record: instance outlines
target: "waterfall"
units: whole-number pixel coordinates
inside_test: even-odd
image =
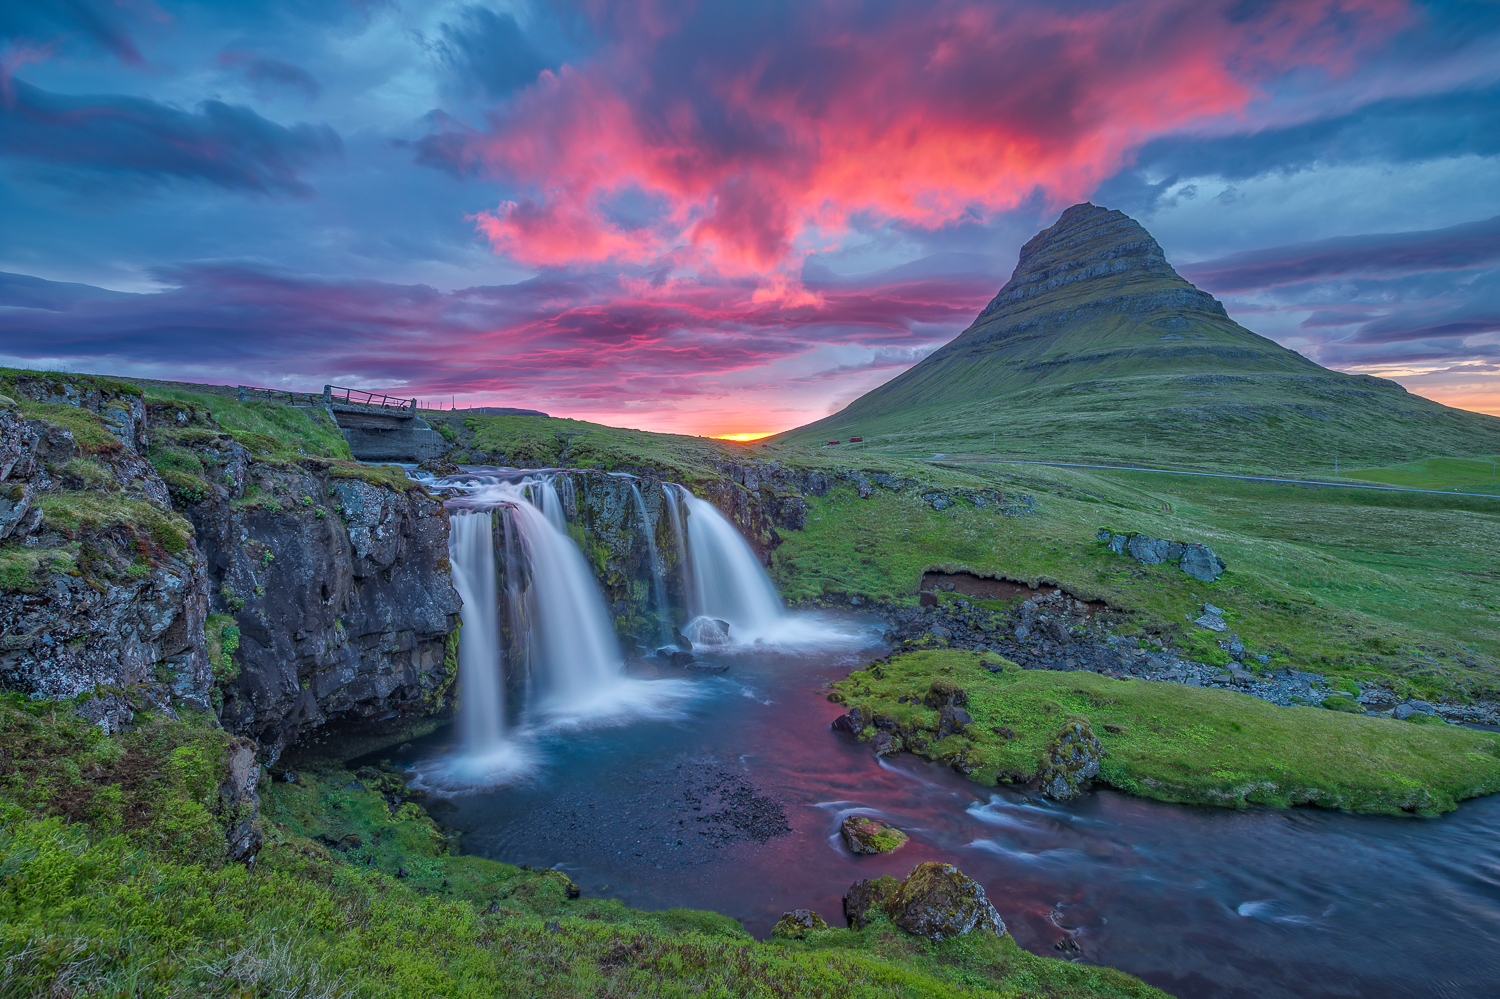
[[[643,498],[638,487],[632,482],[631,490],[635,508],[640,521],[642,532],[646,542],[653,586],[653,594],[658,624],[658,638],[662,645],[671,644],[672,638],[669,623],[669,611],[666,599],[663,573],[655,541],[653,526],[648,518]]]
[[[533,480],[528,480],[525,484],[528,498],[546,517],[549,523],[559,531],[566,533],[567,527],[567,514],[558,490],[551,477]],[[561,481],[571,484],[565,476]]]
[[[455,513],[450,519],[449,549],[453,583],[462,601],[459,658],[460,709],[459,729],[466,752],[477,756],[493,752],[504,740],[504,705],[501,678],[496,573],[492,519],[489,511],[470,513]]]
[[[685,586],[691,620],[686,635],[693,642],[746,644],[771,639],[784,629],[788,616],[778,592],[744,537],[713,505],[678,486],[678,494],[686,510],[686,560],[689,564]],[[723,635],[716,621],[729,623],[728,636]]]

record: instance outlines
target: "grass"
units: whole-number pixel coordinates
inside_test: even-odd
[[[192,525],[178,514],[165,512],[147,503],[127,498],[121,494],[89,492],[60,492],[43,495],[39,500],[46,525],[70,534],[75,534],[85,529],[104,530],[122,526],[133,531],[157,549],[169,555],[177,555],[187,550],[193,534]]]
[[[145,397],[148,404],[176,403],[207,412],[223,431],[229,433],[258,460],[295,464],[305,456],[350,460],[352,456],[342,432],[321,411],[305,409],[267,400],[242,402],[225,395],[153,387]]]
[[[1500,493],[1500,482],[1497,478],[1497,467],[1500,463],[1496,456],[1492,455],[1486,459],[1431,458],[1387,468],[1372,468],[1348,470],[1342,473],[1345,478],[1411,488],[1451,490],[1469,492]]]
[[[223,817],[217,787],[229,740],[204,717],[186,716],[179,723],[139,714],[135,731],[112,737],[74,717],[69,706],[0,696],[0,867],[6,890],[0,893],[0,995],[264,996],[712,996],[955,997],[989,995],[1083,999],[1164,995],[1123,973],[1030,955],[1005,938],[975,936],[931,945],[880,922],[862,931],[826,930],[799,941],[756,942],[728,917],[686,910],[640,913],[611,900],[569,899],[566,876],[449,854],[447,840],[415,805],[399,803],[399,782],[388,775],[325,770],[263,788],[265,843],[253,867],[223,861]]]
[[[1022,671],[1012,663],[995,673],[980,665],[999,657],[948,650],[910,652],[853,674],[832,686],[847,704],[860,706],[867,718],[885,714],[907,733],[906,744],[925,757],[955,762],[980,783],[1027,782],[1037,775],[1047,743],[1072,719],[1085,719],[1106,749],[1099,780],[1126,792],[1165,801],[1228,806],[1309,804],[1369,813],[1437,812],[1453,810],[1459,800],[1500,791],[1500,736],[1444,724],[1426,725],[1314,708],[1282,708],[1237,692],[1144,681],[1121,681],[1086,672]],[[976,721],[964,733],[935,740],[939,714],[920,702],[933,683],[960,686],[967,694],[966,708]]]
[[[1490,554],[1500,549],[1500,500],[1285,486],[1227,480],[1007,466],[968,466],[968,471],[1002,490],[1025,490],[1036,495],[1040,516],[1011,518],[961,502],[937,512],[914,490],[876,493],[864,500],[845,487],[810,503],[805,530],[787,533],[772,557],[772,574],[790,600],[803,601],[849,597],[912,602],[923,571],[967,571],[1029,583],[1059,584],[1082,596],[1101,599],[1132,614],[1136,630],[1174,638],[1184,651],[1208,662],[1224,657],[1209,633],[1190,624],[1206,600],[1226,609],[1231,627],[1253,652],[1340,678],[1391,684],[1401,694],[1466,697],[1500,689],[1500,572]],[[1145,567],[1109,551],[1094,538],[1100,526],[1210,544],[1230,566],[1218,583],[1202,584],[1170,566]]]
[[[480,415],[464,417],[463,424],[473,437],[468,444],[474,451],[494,455],[497,460],[522,467],[549,467],[562,466],[596,468],[607,471],[645,471],[686,484],[719,475],[717,464],[733,459],[734,450],[711,439],[614,428],[576,420],[545,417]]]

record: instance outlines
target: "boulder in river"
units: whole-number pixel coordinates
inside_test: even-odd
[[[904,832],[882,820],[866,816],[850,815],[843,820],[840,830],[843,840],[851,851],[857,854],[877,854],[891,852],[906,844],[908,837]]]
[[[950,864],[928,862],[919,865],[905,878],[886,904],[886,910],[897,926],[915,935],[938,941],[978,931],[988,931],[1002,936],[1006,931],[1003,921],[988,899],[982,886]]]
[[[797,939],[804,938],[809,931],[828,929],[828,925],[821,915],[809,909],[797,909],[784,913],[772,929],[772,936]]]
[[[852,708],[845,714],[834,720],[830,726],[835,730],[857,736],[863,731],[867,723],[863,710],[857,706]]]
[[[1105,750],[1087,721],[1076,719],[1054,736],[1047,747],[1039,776],[1042,792],[1055,800],[1069,800],[1080,795],[1087,780],[1098,775]]]

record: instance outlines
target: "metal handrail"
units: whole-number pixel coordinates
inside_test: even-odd
[[[361,406],[386,410],[393,409],[415,413],[417,400],[394,397],[384,393],[371,392],[344,387],[325,385],[323,399],[326,404],[340,403],[353,406]]]

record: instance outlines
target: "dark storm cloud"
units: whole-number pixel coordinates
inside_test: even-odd
[[[1102,183],[1093,199],[1132,212],[1148,213],[1159,207],[1168,190],[1184,179],[1212,176],[1235,182],[1272,174],[1289,174],[1318,165],[1351,165],[1371,163],[1404,163],[1467,155],[1493,156],[1500,152],[1500,87],[1481,90],[1375,101],[1349,113],[1278,128],[1214,138],[1180,135],[1148,141],[1138,150],[1133,167]],[[1146,177],[1161,178],[1152,184]]]
[[[298,90],[310,99],[315,99],[322,93],[322,87],[308,71],[296,65],[276,59],[255,56],[249,53],[236,51],[226,51],[217,58],[220,66],[237,69],[262,94],[278,89]]]
[[[454,74],[467,86],[479,88],[492,97],[502,97],[533,82],[548,63],[527,38],[511,13],[498,13],[482,6],[470,6],[463,9],[457,23],[444,23],[441,28],[442,40],[438,44],[438,52]]]
[[[1243,252],[1178,268],[1185,278],[1213,293],[1233,292],[1353,274],[1392,274],[1472,268],[1500,260],[1500,217],[1436,230],[1351,236]]]
[[[82,42],[104,50],[127,64],[140,64],[143,60],[128,26],[142,16],[161,16],[152,3],[124,0],[5,0],[0,6],[0,37],[22,44],[49,47],[70,47]]]
[[[7,99],[0,103],[0,155],[64,168],[159,179],[194,179],[229,189],[307,196],[313,191],[299,176],[304,168],[342,153],[341,140],[329,126],[300,123],[289,128],[267,120],[250,109],[211,100],[202,102],[194,113],[146,99],[116,95],[78,96],[47,93],[20,80],[12,80]]]

